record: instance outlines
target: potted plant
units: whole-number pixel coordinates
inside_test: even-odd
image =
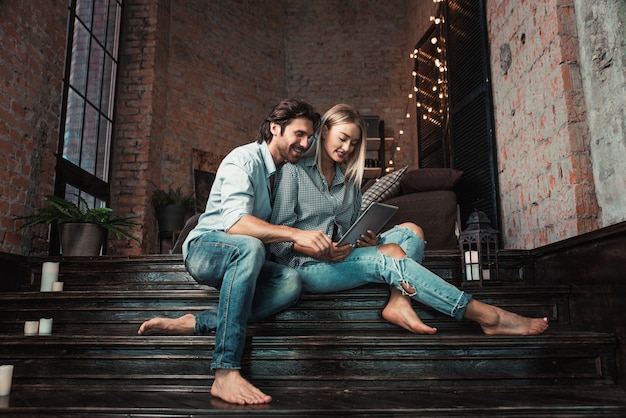
[[[157,220],[160,232],[171,232],[180,231],[184,224],[186,214],[189,209],[194,210],[198,207],[197,202],[193,194],[184,195],[181,191],[181,187],[174,189],[171,186],[167,191],[162,189],[157,189],[153,192],[152,199],[152,204],[155,208]]]
[[[105,240],[107,230],[113,232],[118,239],[126,237],[139,242],[137,238],[130,235],[127,229],[140,224],[132,221],[135,217],[121,217],[116,215],[112,209],[107,207],[89,208],[87,201],[78,195],[78,204],[56,196],[45,196],[50,205],[37,210],[34,214],[18,218],[25,221],[24,227],[42,224],[57,225],[63,256],[92,256],[99,255]]]

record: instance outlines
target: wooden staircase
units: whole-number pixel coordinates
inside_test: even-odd
[[[303,295],[298,305],[262,323],[250,324],[242,374],[275,399],[270,405],[235,406],[210,398],[212,337],[192,336],[138,336],[137,329],[144,320],[157,316],[173,317],[201,311],[216,305],[216,290],[196,284],[185,271],[179,256],[61,258],[60,280],[66,284],[64,292],[39,292],[41,259],[29,259],[18,292],[0,292],[0,363],[14,365],[13,393],[0,401],[0,414],[12,416],[289,416],[508,416],[626,416],[626,395],[618,384],[617,337],[612,334],[576,330],[570,322],[568,286],[533,286],[520,280],[471,291],[480,299],[525,315],[550,317],[551,327],[545,335],[527,337],[484,336],[477,325],[464,321],[458,322],[416,303],[415,307],[423,321],[439,329],[435,336],[415,336],[379,318],[387,297],[386,287],[373,285],[330,295]],[[457,253],[427,254],[425,265],[458,285]],[[23,336],[24,321],[53,317],[53,331],[51,336]],[[514,270],[516,260],[508,260]]]

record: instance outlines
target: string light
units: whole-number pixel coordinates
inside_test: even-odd
[[[445,75],[447,68],[444,58],[432,56],[419,48],[415,48],[409,55],[410,59],[414,61],[420,57],[433,62],[441,75],[437,79],[436,84],[432,86],[432,91],[436,96],[422,90],[421,95],[433,99],[437,97],[441,100],[441,105],[439,109],[435,109],[431,106],[426,106],[418,100],[415,101],[415,108],[418,113],[422,110],[422,119],[438,126],[442,125],[441,115],[443,114],[443,102],[447,96],[447,86]],[[404,123],[412,117],[409,110],[414,97],[417,99],[419,91],[417,80],[418,74],[414,69],[411,74],[412,76],[412,91],[407,96],[407,101],[405,113],[405,117],[398,132],[398,137],[386,170],[386,172],[393,171],[395,152],[401,152],[401,144],[404,134]],[[431,45],[436,45],[436,53],[440,55],[443,53],[443,48],[439,44],[441,40],[436,35],[430,38]],[[430,16],[430,21],[437,25],[442,25],[445,21],[442,16]],[[440,3],[445,0],[433,0],[433,3]]]

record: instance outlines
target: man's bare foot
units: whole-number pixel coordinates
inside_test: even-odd
[[[415,334],[435,334],[438,330],[423,323],[413,308],[409,297],[402,294],[396,287],[392,287],[388,303],[383,310],[382,313],[383,318],[389,322],[401,327]]]
[[[244,404],[262,404],[271,402],[271,396],[265,394],[241,376],[240,371],[236,369],[216,369],[214,382],[211,388],[211,395],[230,403],[243,405]]]
[[[498,307],[486,304],[476,300],[472,299],[467,308],[465,316],[467,319],[471,319],[479,323],[484,333],[488,335],[535,335],[543,333],[548,327],[548,321],[547,317],[541,318],[531,318],[522,316],[508,311]]]
[[[169,318],[153,318],[142,323],[138,331],[138,335],[152,335],[156,334],[179,335],[193,335],[195,328],[195,316],[192,314],[186,314],[178,318],[173,319]]]

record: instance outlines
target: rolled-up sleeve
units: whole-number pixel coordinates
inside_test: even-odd
[[[241,219],[245,215],[254,213],[255,192],[250,174],[244,167],[233,163],[228,163],[224,168],[224,176],[221,185],[221,217],[224,231],[227,231]]]

